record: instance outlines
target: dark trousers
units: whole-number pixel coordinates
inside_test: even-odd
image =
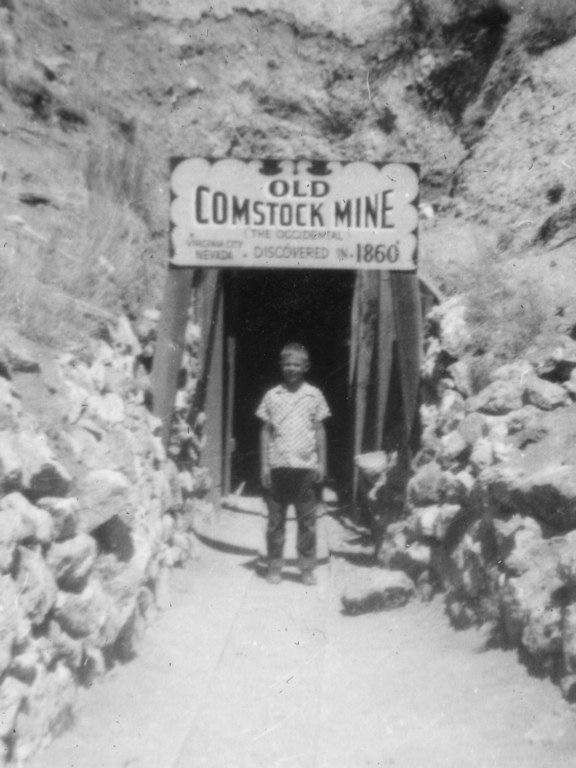
[[[296,512],[298,528],[297,547],[299,566],[302,570],[313,569],[316,564],[316,519],[317,493],[314,470],[305,469],[277,468],[271,470],[271,488],[267,490],[265,497],[268,509],[267,542],[268,563],[270,568],[282,568],[284,551],[286,514],[289,505],[293,504]]]

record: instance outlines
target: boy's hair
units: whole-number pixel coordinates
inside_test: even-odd
[[[285,345],[282,349],[280,353],[280,359],[282,362],[285,358],[295,354],[302,356],[309,364],[309,355],[307,350],[302,344],[293,342]]]

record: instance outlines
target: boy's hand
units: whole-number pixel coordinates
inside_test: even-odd
[[[262,486],[266,489],[270,489],[271,485],[271,476],[269,467],[264,467],[261,471],[261,482]]]
[[[315,471],[315,482],[318,483],[322,483],[325,481],[326,477],[326,470],[324,466],[320,465]]]

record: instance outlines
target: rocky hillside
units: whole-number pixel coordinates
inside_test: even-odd
[[[364,456],[363,471],[373,468],[371,498],[376,527],[380,532],[377,555],[380,565],[409,577],[407,582],[376,577],[369,591],[355,601],[361,605],[372,600],[384,607],[401,586],[406,597],[417,589],[425,599],[442,590],[448,615],[456,627],[482,626],[488,642],[518,648],[531,671],[553,677],[571,702],[576,698],[575,550],[576,522],[576,341],[567,337],[555,348],[532,346],[524,357],[493,370],[486,385],[474,395],[471,360],[467,353],[473,340],[464,320],[465,308],[459,297],[447,301],[428,315],[429,331],[423,376],[422,439],[403,498],[401,513],[395,520],[385,494],[392,481],[393,459],[385,466],[385,455]]]
[[[169,155],[259,156],[418,161],[421,165],[423,209],[421,267],[449,294],[475,289],[479,354],[490,337],[492,354],[508,358],[523,344],[522,325],[533,334],[547,317],[569,310],[574,241],[574,84],[571,76],[576,52],[572,4],[558,0],[544,12],[537,3],[512,0],[367,0],[334,4],[276,0],[197,0],[109,0],[96,6],[85,1],[3,0],[0,9],[0,71],[2,250],[7,267],[1,290],[3,316],[57,347],[102,316],[95,310],[137,312],[157,301],[167,256],[168,161]]]
[[[125,317],[109,327],[108,339],[87,339],[83,358],[67,353],[57,355],[11,331],[0,341],[0,764],[21,764],[72,721],[77,690],[136,654],[148,619],[160,608],[168,607],[169,570],[192,555],[195,539],[190,532],[192,516],[202,512],[202,497],[207,488],[202,472],[183,459],[191,447],[190,435],[183,438],[176,432],[167,454],[160,437],[160,423],[145,406],[148,395],[147,354],[155,318],[146,316],[138,325],[139,339]],[[186,407],[186,389],[181,389],[178,396]]]

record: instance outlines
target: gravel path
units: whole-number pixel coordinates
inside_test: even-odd
[[[53,743],[32,768],[334,768],[397,766],[401,768],[557,768],[573,766],[576,759],[576,714],[550,682],[530,677],[511,651],[486,650],[479,631],[456,632],[449,627],[439,600],[426,605],[418,602],[390,612],[349,617],[340,614],[339,597],[342,587],[366,565],[365,550],[355,543],[355,534],[330,521],[331,540],[335,555],[319,569],[319,586],[306,589],[291,572],[278,587],[268,585],[255,570],[253,556],[223,552],[202,545],[199,558],[174,576],[171,608],[149,628],[140,657],[132,663],[115,669],[104,681],[82,694],[75,728]]]

